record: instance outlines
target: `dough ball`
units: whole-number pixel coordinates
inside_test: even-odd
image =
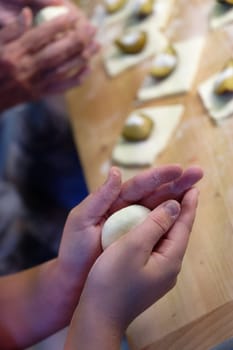
[[[147,32],[139,30],[129,30],[121,36],[122,37],[116,39],[115,43],[122,53],[127,54],[137,54],[141,52],[142,52],[146,45],[148,40],[147,36]]]
[[[67,7],[63,6],[48,6],[39,11],[35,18],[35,24],[38,25],[51,20],[57,17],[65,14],[69,12],[69,10]]]
[[[128,232],[132,228],[137,225],[143,222],[150,212],[149,208],[139,205],[131,205],[120,210],[116,212],[111,216],[107,220],[104,225],[102,231],[102,246],[104,250],[115,241]]]

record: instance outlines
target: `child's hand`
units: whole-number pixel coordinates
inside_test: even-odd
[[[82,330],[82,318],[85,314],[105,322],[107,327],[111,326],[116,332],[122,334],[132,320],[171,289],[175,284],[182,262],[189,238],[196,212],[198,193],[197,189],[191,189],[185,195],[181,203],[171,200],[164,203],[152,211],[144,222],[133,229],[106,249],[97,260],[90,272],[71,329],[75,329],[78,323],[78,330]],[[102,328],[106,326],[103,323]]]
[[[174,173],[174,166],[169,165],[160,168],[152,169],[143,172],[126,182],[122,185],[121,192],[117,199],[114,203],[110,210],[112,213],[130,204],[134,203],[142,205],[152,210],[153,209],[160,204],[170,199],[181,201],[185,192],[198,182],[203,176],[203,172],[201,168],[196,166],[190,167],[184,171],[177,167],[176,178],[172,172],[172,167]]]
[[[140,203],[152,209],[164,201],[171,198],[178,199],[202,177],[202,171],[198,168],[191,168],[183,173],[180,166],[170,165],[143,172],[122,185],[120,173],[117,168],[112,168],[107,182],[96,192],[87,197],[87,199],[71,211],[65,226],[63,237],[60,248],[58,260],[60,265],[66,272],[70,280],[78,281],[82,285],[84,284],[90,269],[102,251],[101,244],[101,232],[103,224],[108,217],[116,210],[128,205]]]

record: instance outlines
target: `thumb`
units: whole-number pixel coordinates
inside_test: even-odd
[[[162,237],[164,235],[168,232],[175,222],[179,215],[181,210],[181,206],[176,200],[170,200],[165,202],[153,210],[149,214],[143,223],[139,225],[130,231],[128,238],[132,240],[138,244],[142,249],[139,250],[142,252],[144,258],[147,260],[156,245]]]
[[[95,192],[89,195],[81,204],[74,208],[71,212],[72,217],[77,217],[78,225],[82,224],[86,226],[93,225],[100,223],[102,219],[107,213],[113,202],[115,201],[119,194],[121,189],[121,174],[118,168],[114,167],[110,170],[107,181]]]

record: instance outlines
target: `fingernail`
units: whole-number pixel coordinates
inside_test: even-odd
[[[119,172],[118,168],[114,167],[111,167],[109,171],[108,176],[105,182],[106,185],[107,183],[112,181],[112,177],[115,176],[119,177],[117,176],[119,176]]]
[[[179,215],[180,211],[180,205],[177,201],[171,200],[173,201],[169,201],[164,204],[164,208],[168,213],[171,217],[175,217],[175,218]]]

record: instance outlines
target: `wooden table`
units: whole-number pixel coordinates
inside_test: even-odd
[[[208,14],[214,0],[178,0],[166,32],[171,39],[178,40],[200,34],[206,35],[207,39],[202,59],[192,92],[187,95],[174,97],[148,103],[144,106],[183,103],[186,108],[182,121],[167,148],[155,161],[155,165],[178,163],[185,167],[195,164],[202,165],[206,176],[199,186],[201,191],[199,211],[181,273],[176,287],[167,295],[136,319],[129,328],[127,334],[132,350],[206,350],[233,335],[233,119],[226,120],[219,126],[214,125],[204,109],[197,92],[199,83],[221,68],[233,52],[233,26],[228,26],[224,31],[208,32]],[[145,63],[111,80],[107,77],[104,71],[100,56],[95,62],[92,75],[81,88],[74,89],[67,96],[74,136],[83,166],[89,188],[93,190],[105,180],[110,164],[112,149],[118,137],[125,119],[130,111],[135,107],[135,96],[147,69]],[[122,169],[123,177],[128,178],[142,170],[141,169]]]

